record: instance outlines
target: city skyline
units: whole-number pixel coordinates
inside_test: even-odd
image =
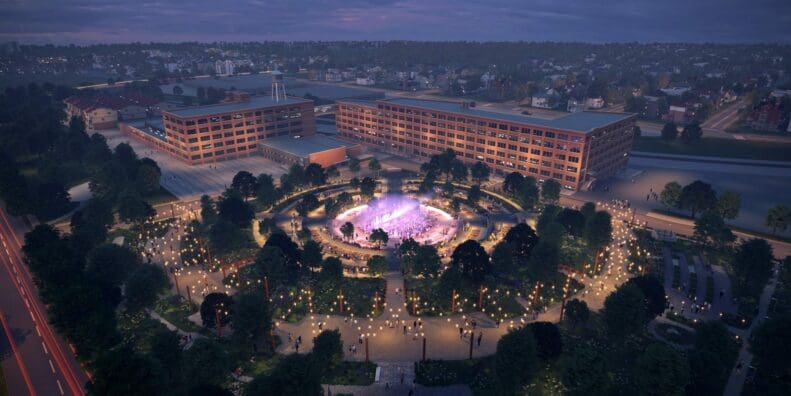
[[[105,0],[65,1],[54,7],[50,2],[35,0],[27,2],[4,2],[4,12],[0,18],[0,39],[39,44],[83,44],[132,42],[235,41],[285,40],[289,41],[334,40],[545,41],[626,42],[711,42],[720,43],[791,42],[791,3],[773,0],[746,3],[739,0],[686,2],[674,0],[660,4],[649,1],[606,1],[604,5],[575,0],[561,4],[549,1],[531,1],[527,4],[511,0],[498,0],[484,4],[462,4],[444,0],[352,1],[240,1],[218,7],[216,2],[201,1],[182,3],[168,0],[153,2],[117,2]]]

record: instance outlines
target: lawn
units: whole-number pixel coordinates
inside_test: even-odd
[[[694,342],[694,335],[695,333],[684,328],[665,323],[656,324],[656,331],[661,337],[676,344],[684,346],[691,346]]]
[[[373,384],[375,378],[376,364],[369,362],[370,363],[351,361],[342,361],[336,365],[327,373],[323,374],[321,381],[322,383],[338,385],[354,385],[365,386]]]
[[[633,150],[646,152],[683,155],[710,156],[760,160],[791,161],[791,144],[787,143],[741,140],[716,138],[703,138],[699,143],[691,144],[685,144],[679,140],[667,142],[659,138],[640,137],[634,141]]]
[[[153,193],[148,195],[144,198],[150,205],[154,206],[177,201],[180,199],[174,195],[166,189],[164,187],[160,186],[159,190]]]
[[[154,311],[168,321],[182,330],[190,332],[199,332],[203,330],[203,327],[199,326],[188,319],[188,316],[198,311],[198,307],[193,304],[192,311],[188,307],[188,303],[182,300],[181,296],[169,296],[158,301],[155,307]]]
[[[495,356],[464,360],[428,360],[415,363],[416,383],[426,386],[443,386],[457,384],[468,384],[476,395],[497,394],[497,382],[495,370]]]
[[[341,314],[338,304],[338,296],[342,291],[344,306],[343,316],[351,314],[357,317],[371,317],[373,313],[373,297],[377,291],[380,297],[379,314],[382,312],[386,285],[385,280],[380,278],[356,278],[344,277],[339,283],[316,281],[312,283],[312,287],[308,288],[309,282],[303,285],[291,287],[280,292],[273,292],[274,310],[273,317],[277,320],[282,320],[290,322],[297,322],[310,313],[323,314]]]

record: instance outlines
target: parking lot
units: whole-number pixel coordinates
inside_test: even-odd
[[[246,170],[257,176],[261,173],[267,173],[272,175],[276,178],[288,171],[288,165],[279,164],[257,155],[239,159],[222,161],[212,164],[189,165],[140,141],[132,138],[117,129],[97,131],[107,138],[108,145],[112,148],[121,143],[127,143],[132,146],[139,157],[150,157],[158,163],[162,171],[161,185],[182,200],[194,200],[205,194],[213,195],[223,192],[231,182],[234,175],[239,171]]]

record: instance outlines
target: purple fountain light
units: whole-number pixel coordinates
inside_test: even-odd
[[[333,228],[337,230],[342,224],[348,221],[353,223],[355,227],[355,234],[354,241],[361,244],[366,244],[366,239],[374,229],[382,228],[393,241],[411,238],[423,243],[435,243],[446,238],[449,233],[455,229],[455,222],[451,216],[443,211],[423,204],[417,199],[401,195],[389,194],[380,198],[374,199],[367,204],[353,208],[339,215],[333,222]]]

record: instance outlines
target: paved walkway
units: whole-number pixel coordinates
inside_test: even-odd
[[[743,341],[736,364],[732,370],[724,392],[724,396],[736,396],[741,395],[743,388],[748,368],[751,364],[753,356],[749,350],[749,340],[752,333],[765,320],[771,298],[775,291],[777,279],[773,270],[773,276],[764,288],[759,301],[759,313],[754,319],[750,327],[745,330],[731,329],[731,331],[737,334]]]

